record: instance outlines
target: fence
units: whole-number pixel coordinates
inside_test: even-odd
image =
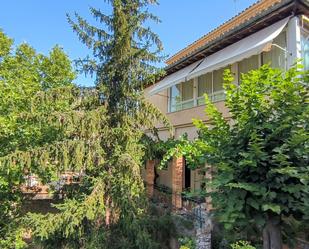
[[[152,202],[170,211],[174,211],[176,210],[178,214],[189,220],[190,220],[196,224],[201,228],[205,225],[206,220],[205,213],[205,199],[203,198],[190,197],[183,193],[173,193],[171,189],[163,185],[154,185],[154,190],[153,195],[151,199]],[[182,202],[182,209],[178,210],[173,205],[172,198],[175,198],[175,196],[181,196]]]

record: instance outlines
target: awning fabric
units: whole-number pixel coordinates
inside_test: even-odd
[[[215,53],[205,58],[203,62],[192,72],[188,76],[188,78],[193,78],[212,71],[226,66],[257,54],[261,53],[265,47],[269,45],[282,31],[288,22],[289,21],[289,17],[278,22],[243,39]]]
[[[228,65],[242,60],[257,54],[261,53],[265,47],[272,43],[273,39],[277,37],[282,31],[289,21],[290,17],[288,17],[276,23],[253,34],[221,50],[207,57],[202,60],[196,62],[166,77],[161,81],[157,83],[155,87],[148,94],[153,95],[170,87],[177,84],[182,82],[212,71],[219,69]]]
[[[186,78],[189,74],[191,72],[197,67],[200,62],[201,64],[201,60],[199,61],[194,63],[174,73],[167,76],[157,83],[154,88],[149,91],[149,95],[153,95],[162,91],[172,86],[185,81],[187,80]]]

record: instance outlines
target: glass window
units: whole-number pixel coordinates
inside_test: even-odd
[[[170,111],[172,112],[181,110],[193,107],[194,106],[193,93],[193,80],[189,80],[191,81],[181,83],[171,87],[170,90]]]
[[[309,31],[302,30],[301,43],[302,55],[304,67],[305,70],[309,70]]]
[[[205,103],[203,95],[207,93],[211,101],[215,102],[218,101],[222,101],[225,99],[225,95],[223,87],[223,75],[225,70],[232,68],[228,65],[227,67],[202,75],[197,78],[197,90],[196,88],[197,99],[193,99],[195,95],[194,92],[194,80],[187,81],[176,85],[170,88],[170,103],[169,101],[170,112],[173,112],[190,108],[195,106],[195,100],[196,100],[197,105],[201,105]]]
[[[213,73],[213,92],[215,92],[222,91],[223,89],[223,81],[224,83],[223,76],[224,72],[226,69],[230,69],[229,65],[228,67],[223,68],[218,70],[215,70]]]
[[[263,64],[267,64],[269,63],[271,67],[276,68],[286,69],[286,60],[287,52],[283,50],[287,50],[286,39],[286,32],[283,32],[277,36],[273,41],[273,44],[280,46],[282,48],[277,47],[273,45],[270,51],[262,53],[262,62]]]
[[[200,97],[204,95],[205,93],[210,94],[212,93],[212,73],[208,73],[198,77],[198,97]]]
[[[182,83],[182,101],[186,101],[192,99],[193,99],[193,79],[187,82]]]
[[[243,74],[245,74],[252,70],[259,68],[259,55],[255,55],[248,58],[247,58],[239,62],[238,63],[238,82],[240,82],[242,73]]]
[[[198,77],[198,99],[197,101],[198,105],[201,105],[205,103],[204,96],[205,92],[206,93],[210,96],[212,95],[212,73],[208,73]]]
[[[178,104],[181,103],[181,84],[178,84],[173,86],[170,89],[170,110],[171,112],[179,110],[180,105]]]
[[[223,76],[224,72],[226,69],[230,69],[230,66],[226,67],[218,70],[215,70],[213,73],[213,88],[212,101],[216,102],[217,101],[221,101],[225,99],[225,96],[223,86],[223,81],[224,83]]]

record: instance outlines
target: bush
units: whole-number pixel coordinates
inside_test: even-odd
[[[231,244],[231,248],[234,249],[255,249],[255,247],[251,245],[250,244],[249,242],[245,241],[239,241],[233,244]]]
[[[194,249],[196,248],[196,244],[195,240],[189,237],[182,237],[178,239],[179,242],[181,246],[180,249]]]

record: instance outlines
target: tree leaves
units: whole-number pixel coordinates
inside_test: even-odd
[[[83,172],[79,185],[71,192],[65,192],[64,203],[56,206],[60,213],[44,215],[29,215],[29,222],[36,238],[45,245],[54,247],[55,243],[59,244],[59,248],[69,246],[80,248],[85,246],[85,240],[99,231],[104,231],[103,235],[110,234],[111,229],[119,224],[122,236],[128,236],[127,240],[132,241],[131,237],[137,238],[133,245],[139,246],[147,239],[151,241],[146,230],[138,230],[136,226],[145,214],[146,203],[144,195],[144,187],[140,171],[143,161],[146,146],[141,141],[144,134],[143,130],[155,131],[155,123],[162,122],[168,126],[168,121],[156,107],[145,100],[143,90],[146,85],[152,82],[161,74],[161,70],[157,69],[154,64],[160,60],[161,43],[157,35],[142,25],[149,19],[156,19],[147,11],[148,1],[136,0],[124,1],[109,1],[113,10],[112,14],[107,16],[100,11],[92,8],[89,10],[101,26],[90,25],[88,21],[76,14],[74,18],[68,17],[69,23],[80,39],[86,46],[92,50],[93,56],[79,61],[84,72],[95,74],[96,78],[96,85],[93,95],[84,96],[87,92],[74,89],[71,93],[72,99],[64,99],[55,106],[50,103],[41,111],[51,123],[54,133],[50,140],[33,149],[39,151],[43,155],[42,162],[50,162],[51,168],[64,170],[68,168]],[[42,167],[40,162],[37,168],[42,168],[41,176],[46,172],[46,167]],[[58,84],[57,75],[53,75],[54,84]],[[66,80],[70,75],[60,72]],[[59,93],[55,97],[57,101],[63,94]],[[93,246],[104,248],[105,244]],[[138,233],[132,235],[132,229]],[[109,248],[115,245],[105,245]]]
[[[176,152],[189,157],[193,165],[199,165],[199,169],[206,169],[205,163],[214,167],[212,182],[205,180],[212,192],[208,193],[212,198],[216,216],[227,228],[244,229],[257,227],[262,230],[261,224],[265,224],[269,216],[279,216],[280,218],[293,215],[298,219],[305,218],[308,209],[309,189],[308,180],[309,170],[308,166],[309,162],[309,138],[308,121],[309,117],[308,98],[308,72],[299,71],[297,66],[285,72],[278,69],[273,69],[266,65],[257,70],[251,71],[247,74],[243,74],[239,88],[233,84],[230,72],[225,72],[226,105],[230,111],[232,118],[231,122],[224,119],[222,115],[206,97],[206,113],[210,120],[211,125],[207,125],[200,120],[193,120],[198,130],[199,137],[193,141],[182,141],[186,146],[176,145],[166,156],[171,157]]]
[[[13,49],[13,41],[0,30],[0,248],[22,248],[26,245],[22,240],[23,231],[20,227],[20,209],[23,198],[20,188],[25,181],[25,173],[37,172],[41,177],[43,181],[52,178],[55,172],[54,164],[48,162],[52,156],[48,155],[55,153],[55,144],[50,144],[47,150],[46,143],[57,141],[63,135],[58,117],[60,111],[67,111],[72,101],[73,91],[72,82],[75,78],[75,74],[71,67],[71,63],[67,56],[59,47],[55,47],[48,57],[38,53],[29,45],[24,43]],[[62,98],[56,93],[55,88],[62,93]]]

